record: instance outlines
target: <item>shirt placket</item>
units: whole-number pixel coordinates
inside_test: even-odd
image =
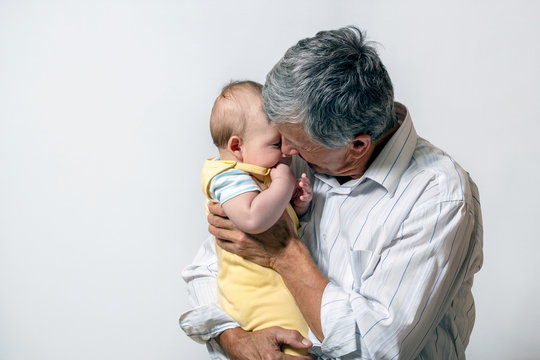
[[[351,187],[342,186],[332,188],[327,192],[325,206],[322,219],[328,219],[321,223],[321,242],[323,245],[322,251],[324,251],[322,256],[325,260],[325,273],[331,281],[335,281],[342,285],[350,283],[351,279],[350,267],[348,263],[347,248],[347,243],[345,242],[341,232],[342,222],[346,220],[345,214],[342,214],[342,207],[349,197],[351,191]]]

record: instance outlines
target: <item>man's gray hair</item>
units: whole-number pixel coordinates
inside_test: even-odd
[[[318,32],[315,37],[303,39],[287,51],[283,57],[268,74],[262,93],[266,113],[269,120],[277,123],[288,122],[301,124],[312,141],[330,148],[342,147],[350,143],[355,136],[362,134],[370,134],[374,142],[395,125],[397,120],[394,111],[393,87],[389,75],[371,43],[365,41],[365,36],[357,27],[350,26],[336,30]]]

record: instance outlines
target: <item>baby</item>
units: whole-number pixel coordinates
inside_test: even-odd
[[[220,203],[228,217],[238,228],[247,233],[257,234],[268,230],[286,210],[298,227],[297,213],[300,217],[307,212],[312,196],[311,184],[305,173],[298,182],[287,164],[280,162],[285,159],[281,152],[281,134],[269,124],[264,113],[261,92],[263,86],[250,80],[228,84],[215,101],[211,114],[210,125],[213,140],[219,151],[219,156],[205,161],[202,176],[203,190],[209,199]],[[243,329],[251,331],[276,326],[297,330],[307,338],[308,327],[292,296],[278,273],[271,269],[257,265],[216,246],[218,262],[218,298],[223,309],[239,323]],[[306,355],[305,351],[284,347],[284,352],[297,355]],[[289,204],[294,206],[294,212]]]

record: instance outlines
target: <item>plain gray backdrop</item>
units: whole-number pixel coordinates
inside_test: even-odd
[[[484,217],[486,263],[474,282],[478,318],[467,352],[469,359],[537,359],[540,352],[539,335],[538,227],[540,132],[540,4],[535,0],[481,1],[284,1],[114,1],[49,1],[1,0],[0,5],[0,360],[206,359],[205,347],[190,340],[181,331],[176,320],[189,304],[180,274],[208,234],[198,177],[203,159],[215,154],[208,131],[210,108],[221,87],[231,79],[252,79],[263,83],[267,72],[291,45],[322,30],[353,24],[365,30],[369,39],[379,42],[378,49],[394,83],[396,98],[408,106],[418,133],[451,154],[471,174],[479,186]]]

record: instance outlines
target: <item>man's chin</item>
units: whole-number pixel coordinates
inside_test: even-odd
[[[328,170],[320,167],[314,164],[307,162],[308,166],[313,170],[318,173],[329,175],[331,175]]]
[[[318,166],[308,162],[309,167],[316,172],[322,174],[338,178],[346,178],[355,179],[361,177],[358,175],[353,173],[351,174],[350,172],[346,173],[338,173],[335,171]]]
[[[341,176],[345,176],[343,175],[337,174],[335,171],[325,168],[319,166],[312,163],[306,161],[306,162],[310,168],[314,171],[318,173],[336,177]],[[299,155],[300,157],[302,156],[300,155]]]

